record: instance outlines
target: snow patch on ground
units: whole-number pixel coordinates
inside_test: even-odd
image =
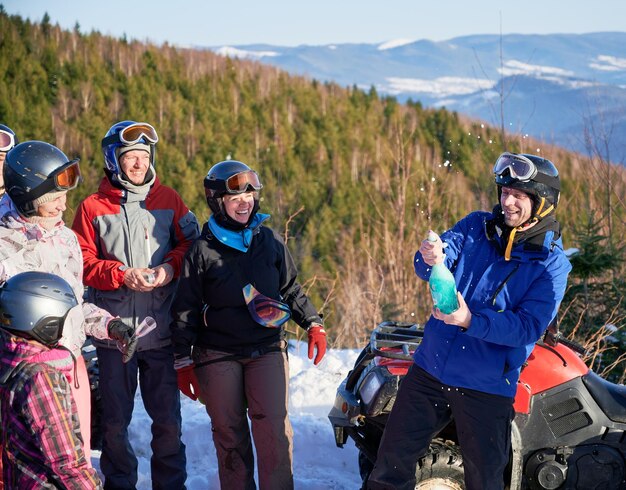
[[[294,432],[294,481],[296,490],[355,490],[361,486],[357,462],[358,452],[350,439],[343,448],[336,448],[332,427],[327,417],[335,398],[336,389],[353,365],[360,350],[339,350],[329,349],[321,363],[316,367],[307,357],[308,350],[305,342],[291,341],[289,347],[290,383],[289,413]],[[210,420],[202,404],[182,396],[183,440],[186,446],[188,478],[186,484],[188,490],[220,490],[216,456],[211,434]],[[150,421],[138,393],[129,431],[130,439],[139,462],[137,490],[148,490],[152,488],[150,473]],[[94,467],[99,470],[100,451],[94,451],[91,456]]]

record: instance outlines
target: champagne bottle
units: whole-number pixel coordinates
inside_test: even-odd
[[[434,304],[443,314],[449,314],[455,311],[459,308],[455,280],[452,274],[443,262],[432,265],[431,274],[429,280],[429,287]],[[437,234],[431,230],[427,239],[432,242],[436,242],[438,238]]]

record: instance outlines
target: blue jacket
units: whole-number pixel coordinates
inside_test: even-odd
[[[485,232],[486,221],[492,218],[492,213],[474,212],[461,220],[450,230],[441,235],[442,240],[447,243],[445,263],[454,275],[457,288],[464,298],[472,314],[471,325],[466,329],[446,324],[431,316],[425,326],[424,338],[414,355],[415,363],[447,385],[466,388],[503,396],[514,397],[521,367],[530,354],[535,344],[556,314],[566,288],[567,278],[571,266],[563,251],[561,239],[552,231],[547,231],[542,246],[529,250],[519,243],[513,247],[510,261],[506,261]],[[414,265],[417,275],[426,281],[430,275],[430,268],[416,252]]]

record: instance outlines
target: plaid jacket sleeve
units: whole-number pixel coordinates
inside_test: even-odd
[[[82,447],[79,424],[69,385],[64,375],[53,369],[45,369],[34,373],[22,392],[23,400],[23,415],[27,423],[22,429],[28,432],[19,436],[33,438],[32,442],[41,449],[41,455],[24,455],[18,464],[28,465],[29,460],[42,458],[41,464],[50,470],[49,477],[65,488],[79,490],[97,488],[101,488],[101,482],[94,469],[88,466]]]

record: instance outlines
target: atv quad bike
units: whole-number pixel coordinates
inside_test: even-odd
[[[522,370],[514,403],[516,413],[512,425],[512,453],[504,479],[508,490],[605,489],[626,490],[626,387],[608,382],[589,369],[578,355],[585,351],[582,347],[564,338],[552,327],[535,347]],[[369,343],[359,355],[353,368],[338,388],[334,405],[329,414],[337,446],[342,448],[351,437],[359,451],[359,469],[364,485],[374,464],[381,437],[389,414],[393,406],[398,388],[412,361],[412,355],[423,337],[423,327],[412,323],[383,322],[374,329]],[[433,439],[427,453],[416,462],[416,489],[463,489],[463,460],[453,421]]]

